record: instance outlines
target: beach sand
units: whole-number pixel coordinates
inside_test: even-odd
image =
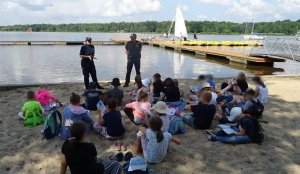
[[[170,174],[215,173],[219,174],[228,173],[252,173],[263,174],[288,173],[293,174],[300,173],[300,82],[300,76],[269,76],[264,78],[270,94],[269,103],[266,108],[264,114],[264,119],[270,122],[262,125],[267,136],[266,141],[261,145],[254,144],[240,145],[229,145],[216,142],[211,142],[207,140],[207,135],[202,130],[195,130],[187,126],[186,134],[177,136],[181,139],[182,145],[177,145],[171,143],[167,156],[161,164],[153,165],[148,165],[156,173]],[[58,137],[48,141],[42,138],[41,132],[42,126],[32,128],[23,126],[23,122],[17,119],[17,114],[25,100],[26,92],[30,90],[36,90],[38,87],[25,87],[7,91],[0,92],[0,157],[0,173],[3,174],[9,173],[14,174],[59,174],[60,164],[61,147],[64,141]],[[61,84],[48,86],[49,88],[63,103],[67,104],[69,100],[69,96],[71,92],[82,93],[83,88],[83,84]],[[93,142],[96,146],[99,158],[106,159],[111,155],[118,153],[109,147],[114,142],[106,140],[93,133],[88,135],[88,141]],[[128,119],[124,116],[127,131],[125,136],[122,140],[126,145],[135,138],[138,127],[130,123]],[[185,89],[187,95],[190,86],[195,80],[179,80],[181,88]],[[92,112],[93,117],[97,119],[97,112]],[[216,128],[217,122],[215,119],[212,128]],[[225,79],[216,79],[218,83]],[[104,86],[108,86],[107,82]]]

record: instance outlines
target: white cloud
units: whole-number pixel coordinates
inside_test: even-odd
[[[42,23],[40,22],[49,23],[57,23],[72,22],[76,23],[81,22],[102,22],[99,20],[112,17],[118,17],[122,18],[127,16],[136,14],[154,12],[160,10],[161,6],[160,0],[83,0],[16,0],[0,0],[0,7],[1,5],[0,14],[2,19],[0,19],[0,23],[4,23],[2,21],[6,20],[11,23]]]
[[[278,0],[278,2],[276,3],[281,4],[279,5],[283,8],[282,9],[288,12],[294,13],[292,12],[299,11],[300,9],[300,0]]]
[[[220,1],[210,0],[199,0],[200,3],[207,4],[216,5],[225,7],[224,9],[226,14],[228,15],[235,16],[240,16],[242,19],[247,20],[260,20],[261,18],[266,19],[275,20],[284,19],[284,17],[289,15],[283,15],[285,14],[300,15],[300,0],[245,0],[224,0]]]

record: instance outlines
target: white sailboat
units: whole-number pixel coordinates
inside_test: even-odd
[[[178,38],[182,39],[182,37],[187,37],[187,31],[184,18],[181,10],[179,6],[177,6],[176,11],[175,21],[172,21],[171,25],[169,29],[168,33],[170,33],[173,27],[173,26],[175,22],[175,26],[174,35],[177,39]]]
[[[267,37],[265,36],[258,35],[254,33],[254,27],[255,23],[253,22],[251,33],[250,35],[246,35],[247,23],[246,24],[245,35],[243,37],[244,39],[249,40],[263,40]]]

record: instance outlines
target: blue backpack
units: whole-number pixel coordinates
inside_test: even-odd
[[[62,117],[60,112],[54,108],[53,108],[49,115],[47,117],[44,124],[43,133],[45,138],[47,139],[51,139],[58,135],[61,129],[62,125]]]

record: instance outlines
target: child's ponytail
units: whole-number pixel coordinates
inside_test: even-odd
[[[164,139],[163,132],[160,130],[156,132],[156,136],[157,142],[160,142]]]
[[[158,116],[152,116],[149,121],[150,127],[152,131],[156,132],[156,136],[157,142],[159,142],[163,141],[164,138],[163,133],[161,130],[161,128],[163,124],[162,119]]]

